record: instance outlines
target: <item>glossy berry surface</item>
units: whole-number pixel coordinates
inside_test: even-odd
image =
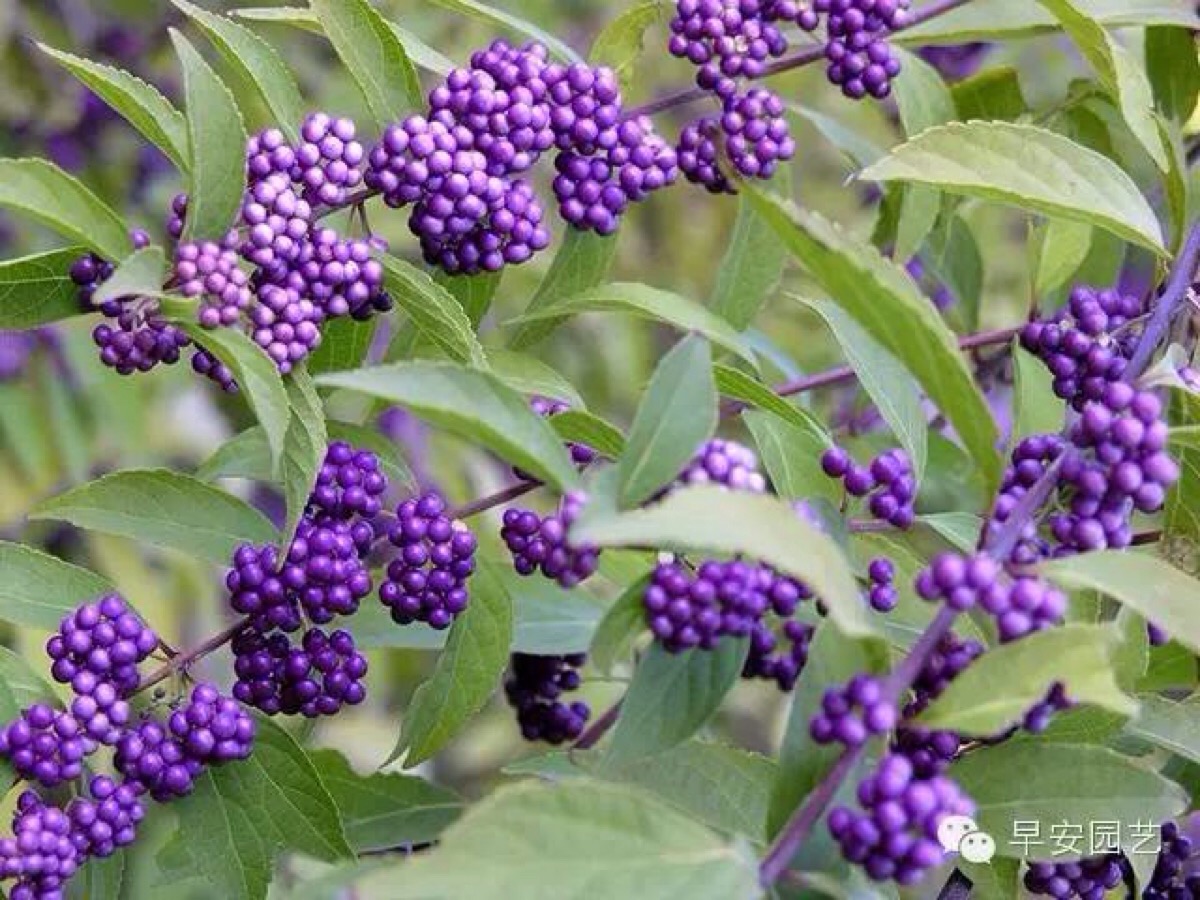
[[[380,598],[398,624],[425,623],[436,629],[446,629],[466,608],[469,601],[467,582],[475,567],[476,538],[463,522],[449,517],[445,501],[435,492],[402,502],[387,532],[387,539],[398,552],[389,564],[379,591]]]

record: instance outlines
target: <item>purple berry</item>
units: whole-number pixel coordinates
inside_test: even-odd
[[[512,507],[504,512],[501,537],[512,554],[515,570],[522,575],[531,575],[539,570],[545,577],[555,580],[564,588],[572,588],[591,576],[598,566],[599,548],[589,544],[577,545],[570,540],[570,528],[586,506],[586,495],[579,492],[571,492],[564,496],[557,511],[542,518],[532,511]]]
[[[522,734],[527,741],[542,741],[557,745],[578,739],[591,713],[587,704],[580,702],[566,703],[560,699],[563,694],[577,690],[582,682],[578,670],[587,661],[584,653],[563,656],[514,653],[510,661],[509,675],[505,682],[505,691],[509,704],[515,709]]]

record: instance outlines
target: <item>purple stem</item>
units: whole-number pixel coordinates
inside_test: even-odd
[[[1186,299],[1200,263],[1200,222],[1196,222],[1192,226],[1178,258],[1170,279],[1159,300],[1125,371],[1124,379],[1132,383],[1147,367],[1153,354],[1166,335],[1177,313]]]

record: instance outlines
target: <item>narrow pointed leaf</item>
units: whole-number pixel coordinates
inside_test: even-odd
[[[512,348],[520,350],[538,342],[564,321],[562,316],[540,316],[568,299],[595,287],[604,281],[614,259],[617,246],[617,235],[600,236],[592,232],[567,229],[548,271],[526,308],[525,317],[538,316],[537,320],[532,320],[516,329],[511,339]]]
[[[326,454],[328,439],[323,405],[311,377],[304,367],[293,371],[286,386],[291,414],[278,469],[283,486],[287,509],[287,517],[281,543],[282,548],[290,546],[316,480],[317,474]]]
[[[710,305],[714,312],[736,329],[746,329],[781,282],[787,255],[786,247],[769,223],[765,221],[750,199],[744,195],[739,198],[738,212],[730,242],[719,267]],[[783,196],[791,196],[791,169],[783,166],[772,180],[773,189]]]
[[[454,296],[422,270],[398,258],[385,255],[380,260],[384,267],[385,285],[399,307],[408,315],[420,334],[437,346],[451,359],[481,368],[487,368],[487,359],[474,331],[471,322]]]
[[[500,9],[475,0],[433,0],[437,5],[501,27],[510,29],[544,44],[554,55],[569,62],[582,62],[582,57],[569,46],[554,35],[533,23]]]

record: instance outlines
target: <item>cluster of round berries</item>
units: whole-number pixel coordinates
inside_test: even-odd
[[[579,63],[567,66],[549,62],[546,47],[534,42],[517,48],[499,40],[472,56],[469,67],[452,71],[429,95],[429,112],[389,126],[369,155],[365,182],[395,208],[414,203],[409,225],[420,240],[426,260],[448,272],[469,274],[521,263],[550,244],[542,207],[529,181],[515,177],[531,168],[544,152],[557,147],[555,193],[562,218],[577,228],[612,234],[627,207],[674,180],[677,169],[674,151],[654,133],[648,119],[623,119],[619,87],[612,70]]]
[[[746,446],[736,442],[719,438],[714,438],[704,443],[680,472],[672,486],[677,487],[702,484],[713,484],[737,491],[764,493],[767,488],[766,479],[759,470],[759,461],[753,450]]]
[[[920,776],[907,756],[887,752],[874,769],[858,786],[857,798],[861,811],[842,806],[832,808],[828,818],[829,829],[848,862],[860,865],[871,879],[878,881],[893,880],[902,885],[914,884],[922,879],[928,870],[941,864],[945,857],[937,835],[938,823],[948,815],[972,815],[975,806],[954,781],[943,775]]]
[[[520,575],[531,575],[539,571],[544,576],[556,581],[564,588],[572,588],[589,578],[598,568],[600,551],[594,545],[573,543],[570,538],[570,528],[582,512],[586,504],[586,495],[580,492],[570,492],[563,497],[556,511],[544,517],[529,509],[510,508],[504,512],[501,537],[513,557],[514,568]]]
[[[841,479],[848,495],[860,498],[869,496],[868,507],[873,516],[903,530],[911,526],[915,517],[916,482],[912,472],[911,461],[901,448],[892,448],[878,455],[865,467],[856,465],[848,452],[838,446],[824,452],[821,461],[822,469],[829,477]]]
[[[579,701],[568,703],[561,700],[562,694],[576,691],[582,683],[579,670],[586,662],[586,654],[542,655],[515,653],[510,658],[509,674],[504,687],[508,702],[515,709],[522,736],[529,741],[542,741],[557,745],[578,739],[591,713],[588,704]]]
[[[1200,874],[1194,868],[1196,847],[1193,840],[1183,833],[1176,823],[1168,821],[1160,825],[1160,844],[1155,866],[1142,893],[1143,900],[1171,900],[1184,895],[1190,898],[1200,894]]]
[[[1107,854],[1097,857],[1086,858],[1073,862],[1060,862],[1038,861],[1029,863],[1023,881],[1026,890],[1033,894],[1053,897],[1057,900],[1069,900],[1076,897],[1086,900],[1101,900],[1123,880],[1123,859],[1120,854]]]
[[[796,149],[785,115],[784,103],[778,95],[761,88],[753,88],[744,95],[734,95],[722,101],[721,115],[701,117],[686,125],[681,134],[676,150],[680,170],[688,180],[702,186],[711,193],[737,193],[734,185],[720,166],[724,157],[740,177],[767,179],[773,175],[779,164],[793,158]]]
[[[400,552],[389,564],[379,594],[382,602],[391,610],[392,619],[403,626],[419,620],[438,630],[446,629],[466,608],[469,600],[466,584],[475,567],[476,537],[463,522],[448,516],[445,501],[437,493],[428,493],[420,497],[404,501],[397,510],[397,517],[387,532],[388,541]]]
[[[878,612],[889,612],[894,609],[898,601],[898,592],[894,585],[895,571],[894,563],[886,557],[878,557],[870,561],[867,571],[869,583],[868,598],[871,607]]]
[[[329,445],[296,535],[284,555],[273,546],[240,545],[234,552],[226,580],[232,609],[247,617],[245,627],[232,641],[237,679],[234,697],[269,714],[327,715],[336,712],[343,703],[360,703],[365,693],[361,683],[367,665],[348,632],[336,631],[328,635],[318,627],[355,613],[373,586],[365,558],[376,541],[376,530],[370,520],[381,511],[381,498],[389,486],[376,456],[337,440]],[[308,625],[297,647],[288,635]]]
[[[764,619],[755,624],[750,633],[750,645],[742,673],[743,679],[773,681],[781,691],[790,692],[795,686],[801,672],[807,663],[810,645],[816,630],[814,625],[794,619],[785,620],[777,631]]]
[[[1080,411],[1087,401],[1103,401],[1108,385],[1120,380],[1137,335],[1125,327],[1142,315],[1144,303],[1138,297],[1122,294],[1116,289],[1099,289],[1080,285],[1072,289],[1066,306],[1048,320],[1029,322],[1020,333],[1021,346],[1042,360],[1052,374],[1054,393]]]
[[[831,82],[839,86],[846,97],[857,100],[869,95],[880,100],[890,94],[892,80],[900,73],[900,63],[887,41],[890,32],[903,27],[907,23],[908,0],[813,0],[813,12],[825,13],[827,74]],[[815,25],[806,30],[815,30]]]
[[[160,644],[157,635],[115,594],[84,604],[66,616],[46,644],[52,678],[71,687],[74,698],[65,712],[47,703],[34,703],[0,730],[0,752],[20,777],[49,790],[83,777],[85,760],[102,745],[113,747],[113,764],[120,780],[101,775],[93,776],[64,809],[48,803],[33,789],[20,796],[14,816],[14,837],[0,840],[0,879],[15,879],[9,897],[60,898],[67,879],[89,858],[103,858],[132,843],[144,814],[143,794],[161,802],[190,793],[196,777],[208,766],[248,757],[255,737],[255,722],[237,702],[206,683],[196,686],[190,697],[175,702],[165,722],[148,710],[134,721],[129,702],[141,682],[138,668]]]
[[[848,748],[860,747],[872,736],[885,734],[895,728],[898,720],[898,712],[896,704],[886,697],[884,684],[878,679],[861,673],[851,678],[845,685],[827,688],[822,700],[821,709],[810,718],[810,735],[819,744],[839,743]]]
[[[895,732],[892,747],[894,751],[907,757],[920,778],[944,773],[957,754],[962,742],[961,736],[956,732],[945,730],[933,730],[917,725],[912,721],[935,699],[942,694],[953,680],[984,652],[984,646],[975,640],[963,640],[951,633],[942,638],[918,674],[912,687],[912,697],[902,710],[902,722]]]

